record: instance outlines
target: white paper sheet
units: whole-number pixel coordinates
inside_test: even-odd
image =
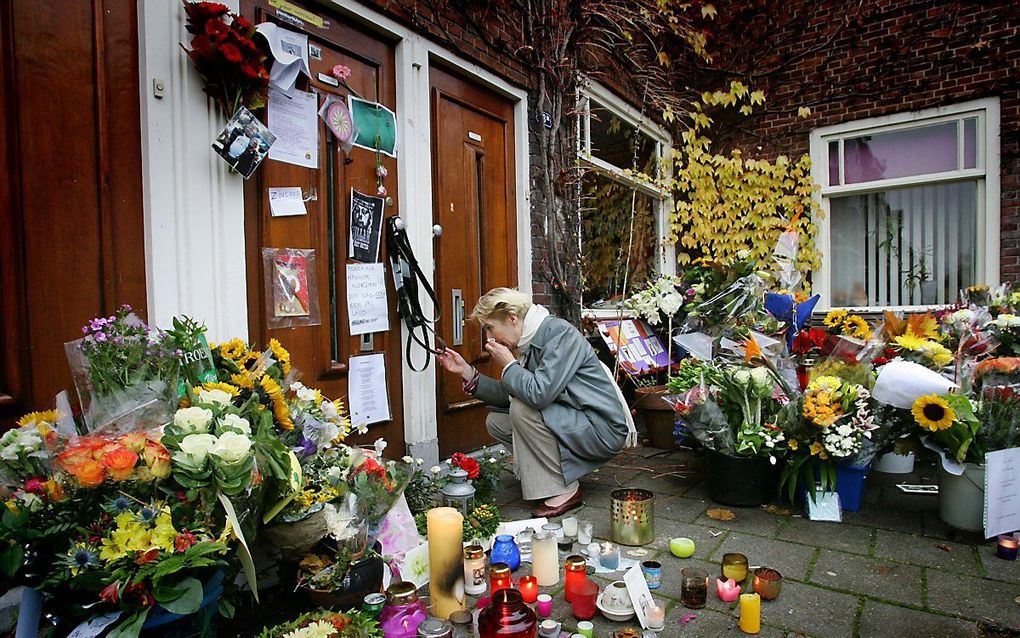
[[[347,282],[348,318],[351,336],[379,332],[389,331],[389,319],[384,267],[383,263],[347,264]]]
[[[700,332],[678,334],[672,339],[677,345],[683,348],[692,356],[702,361],[708,362],[712,360],[713,356],[713,349],[712,338],[707,334]]]
[[[647,618],[645,610],[655,603],[643,574],[640,564],[634,564],[625,574],[623,579],[626,585],[636,614],[642,628],[647,629],[648,625]]]
[[[270,86],[283,91],[290,91],[294,86],[298,76],[302,71],[310,78],[308,55],[308,39],[307,35],[288,30],[269,22],[260,24],[256,27],[258,34],[264,37],[269,43],[273,61],[270,71]]]
[[[985,455],[985,487],[984,525],[986,538],[1011,533],[1020,528],[1020,448],[1009,449],[990,452]]]
[[[268,104],[268,127],[276,136],[276,141],[270,148],[268,157],[270,159],[310,168],[318,168],[318,107],[317,94],[296,90],[285,93],[281,91],[270,89]]]
[[[632,320],[624,320],[621,324],[621,335],[627,340],[640,338],[640,334],[635,324]]]
[[[910,409],[917,397],[929,394],[944,394],[958,386],[938,373],[912,362],[896,359],[883,366],[876,380],[872,393],[873,398],[880,403],[903,409]]]
[[[351,357],[349,361],[349,399],[352,424],[356,427],[391,420],[386,379],[385,360],[383,352],[369,355]]]
[[[272,217],[293,216],[306,215],[307,213],[303,199],[302,192],[300,187],[282,187],[278,188],[270,187],[268,190],[271,212]]]

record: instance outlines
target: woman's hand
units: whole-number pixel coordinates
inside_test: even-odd
[[[469,381],[474,374],[474,369],[463,358],[458,352],[449,348],[445,348],[444,350],[436,355],[437,360],[443,368],[452,373],[460,375],[464,381]]]
[[[515,358],[510,350],[505,346],[494,339],[489,338],[485,346],[485,350],[490,354],[492,362],[501,369],[511,362],[515,360]]]

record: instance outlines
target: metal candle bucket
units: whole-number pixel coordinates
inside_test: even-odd
[[[611,540],[622,545],[635,546],[647,544],[653,541],[655,537],[654,524],[654,497],[650,491],[642,489],[621,489],[611,492]]]

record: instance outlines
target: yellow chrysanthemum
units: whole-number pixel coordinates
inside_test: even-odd
[[[909,332],[905,334],[894,338],[895,343],[900,347],[906,350],[915,351],[925,347],[926,340]]]
[[[848,311],[844,309],[833,309],[825,317],[823,321],[824,325],[831,328],[836,328],[842,324],[848,313]]]
[[[239,396],[239,388],[234,385],[221,382],[209,382],[202,384],[201,388],[205,390],[220,390],[229,394],[233,397]]]
[[[952,363],[954,357],[952,351],[941,344],[930,340],[926,340],[920,349],[920,352],[931,360],[939,367],[944,367]]]
[[[911,410],[915,420],[921,427],[933,432],[947,429],[951,427],[956,418],[954,410],[945,399],[934,394],[918,397],[914,402]]]
[[[21,427],[32,424],[51,423],[55,423],[59,418],[59,414],[57,410],[48,410],[46,411],[42,411],[32,412],[25,415],[18,420],[17,425]]]
[[[284,375],[290,374],[291,369],[291,358],[290,354],[280,343],[277,339],[274,338],[269,340],[269,347],[275,357],[280,364]]]
[[[841,380],[837,377],[829,375],[823,375],[825,376],[820,376],[811,381],[807,389],[810,391],[817,391],[826,390],[831,391],[838,390],[842,384]]]

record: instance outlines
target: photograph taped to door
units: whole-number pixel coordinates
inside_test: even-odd
[[[265,277],[265,288],[267,323],[270,329],[290,327],[319,325],[321,321],[318,299],[318,291],[315,262],[315,249],[263,248],[262,252]]]
[[[367,195],[351,188],[349,247],[349,258],[364,263],[373,263],[378,261],[380,249],[383,217],[385,200],[383,198]]]

